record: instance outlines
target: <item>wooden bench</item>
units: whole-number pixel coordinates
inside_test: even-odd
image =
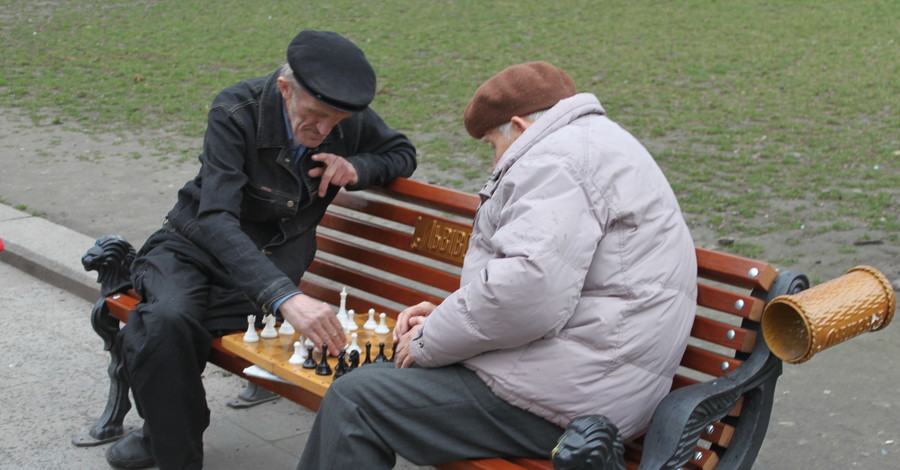
[[[795,272],[777,273],[772,266],[762,262],[698,248],[699,277],[698,308],[691,339],[670,393],[655,411],[648,433],[626,446],[624,468],[751,468],[764,438],[772,406],[776,380],[781,374],[781,361],[771,354],[760,333],[759,323],[765,304],[777,295],[796,292],[809,286],[806,277]],[[406,306],[426,300],[436,303],[458,287],[459,274],[478,200],[477,196],[400,178],[386,188],[357,192],[341,192],[322,221],[318,234],[318,254],[299,287],[307,294],[338,306],[342,287],[348,288],[347,308],[365,313],[370,307],[393,317]],[[83,257],[86,270],[98,270],[102,293],[92,312],[92,323],[111,355],[109,397],[105,411],[89,432],[97,440],[113,440],[123,434],[122,420],[130,408],[127,384],[113,339],[139,298],[129,287],[128,270],[135,251],[119,237],[104,237]],[[220,338],[214,341],[209,361],[260,386],[316,411],[322,396],[308,387],[247,376],[242,371],[252,363],[227,349]],[[490,458],[465,460],[438,465],[440,469],[552,469],[550,460]]]

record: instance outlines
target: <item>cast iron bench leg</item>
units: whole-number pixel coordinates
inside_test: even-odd
[[[87,433],[73,437],[72,441],[75,446],[94,446],[119,439],[128,431],[123,426],[123,419],[132,406],[128,396],[129,386],[121,359],[121,343],[116,339],[120,330],[118,318],[110,314],[106,305],[106,297],[127,290],[130,286],[130,266],[135,254],[133,247],[119,236],[106,236],[97,240],[95,244],[81,259],[86,271],[94,270],[98,272],[98,281],[101,285],[101,294],[92,311],[91,318],[92,327],[104,341],[104,349],[110,352],[110,363],[108,369],[110,385],[106,407],[101,416]]]

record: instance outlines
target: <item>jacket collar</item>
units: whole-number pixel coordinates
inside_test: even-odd
[[[491,195],[506,172],[525,154],[535,145],[541,141],[548,135],[564,127],[580,117],[591,114],[605,115],[605,111],[595,95],[588,93],[581,93],[560,101],[551,108],[523,132],[501,157],[489,179],[480,191],[479,195],[483,201]]]

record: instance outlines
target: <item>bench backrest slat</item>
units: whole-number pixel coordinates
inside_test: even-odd
[[[764,301],[754,297],[700,283],[698,286],[698,294],[697,301],[698,305],[706,307],[757,321],[761,319],[762,314],[764,307]]]
[[[420,281],[451,293],[459,287],[459,275],[441,270],[399,257],[374,248],[370,248],[340,240],[331,236],[319,234],[318,245],[319,250],[368,266],[375,266],[384,271],[411,279]]]
[[[742,257],[699,248],[697,250],[698,260],[698,275],[703,278],[721,282],[735,286],[750,289],[759,289],[765,291],[769,289],[777,276],[775,269],[770,264]]]
[[[738,351],[749,353],[755,345],[757,335],[756,332],[752,331],[706,317],[700,316],[696,316],[691,333],[692,337],[732,349]]]

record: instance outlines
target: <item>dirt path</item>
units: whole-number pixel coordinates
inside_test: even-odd
[[[175,149],[190,149],[192,154],[200,152],[201,140],[157,131],[139,135],[112,132],[90,134],[62,125],[33,126],[28,118],[13,110],[5,110],[0,116],[0,201],[14,207],[26,206],[24,210],[93,237],[109,234],[120,234],[137,246],[160,225],[163,217],[175,202],[176,191],[198,171],[196,159],[178,164]],[[887,241],[890,234],[859,230],[808,232],[796,230],[736,240],[765,247],[761,257],[782,269],[794,269],[808,274],[815,284],[830,279],[859,264],[869,264],[883,271],[900,289],[900,248]],[[687,214],[697,247],[720,248],[721,240],[709,229],[695,222],[703,218]]]

